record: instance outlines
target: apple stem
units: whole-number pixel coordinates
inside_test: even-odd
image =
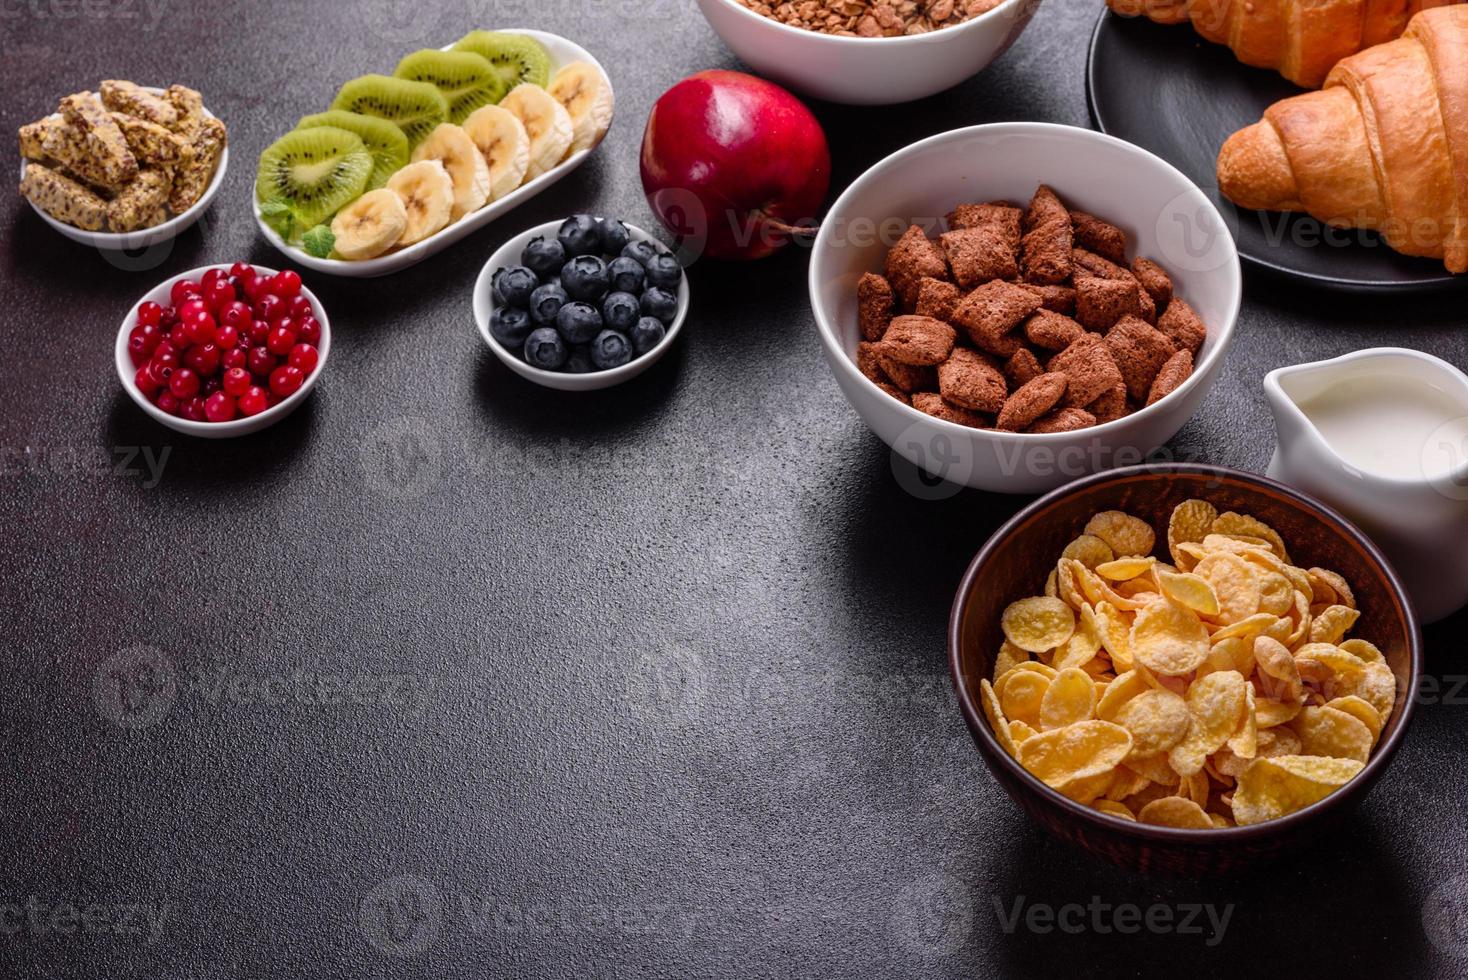
[[[781,233],[792,235],[813,235],[819,232],[819,225],[792,225],[773,217],[762,211],[760,212],[761,220],[769,227]]]

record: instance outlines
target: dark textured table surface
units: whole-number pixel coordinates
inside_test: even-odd
[[[573,398],[523,383],[485,351],[471,321],[470,285],[495,244],[520,228],[584,209],[651,223],[637,178],[637,145],[650,102],[687,73],[736,63],[690,3],[420,3],[401,22],[385,5],[27,0],[0,8],[7,132],[104,77],[194,84],[229,125],[235,157],[221,194],[201,226],[134,269],[60,238],[12,194],[0,206],[4,356],[0,358],[0,484],[4,767],[0,767],[0,975],[62,977],[652,976],[1461,975],[1468,971],[1468,863],[1463,844],[1464,616],[1428,631],[1430,688],[1400,756],[1364,804],[1310,849],[1248,875],[1208,883],[1144,878],[1096,863],[1032,828],[981,766],[951,695],[944,652],[945,620],[960,573],[988,533],[1023,501],[965,491],[934,502],[905,493],[885,449],[843,401],[821,358],[804,290],[807,255],[795,250],[755,267],[695,266],[693,318],[677,350],[636,384]],[[214,261],[279,263],[248,215],[255,154],[300,115],[321,109],[339,82],[479,26],[537,26],[581,40],[605,62],[617,85],[619,117],[600,152],[556,189],[429,262],[389,279],[361,282],[305,275],[333,315],[336,345],[327,375],[303,410],[264,435],[223,443],[194,442],[155,425],[118,388],[111,359],[114,333],[129,304],[163,277]],[[1217,388],[1170,448],[1180,457],[1262,470],[1274,438],[1259,382],[1270,368],[1390,341],[1468,363],[1461,299],[1336,297],[1251,277],[1238,337]],[[918,138],[968,123],[1028,119],[1086,125],[1082,70],[1097,3],[1049,0],[1018,45],[980,77],[943,96],[889,110],[814,106],[831,138],[839,189],[877,159]],[[1126,904],[1163,909],[1138,935],[1115,931]],[[1070,903],[1106,909],[1046,919]]]

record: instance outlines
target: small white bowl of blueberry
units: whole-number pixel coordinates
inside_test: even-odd
[[[507,241],[485,264],[474,288],[474,311],[480,334],[499,359],[522,377],[553,389],[580,391],[608,388],[638,375],[654,364],[672,345],[686,318],[690,300],[689,282],[677,258],[647,232],[615,219],[578,215],[530,229]]]

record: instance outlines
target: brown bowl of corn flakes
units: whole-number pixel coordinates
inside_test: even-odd
[[[1332,510],[1294,490],[1253,474],[1202,465],[1163,465],[1117,470],[1080,480],[1033,503],[992,536],[968,569],[955,599],[949,634],[950,665],[963,713],[986,765],[1027,814],[1056,835],[1115,863],[1138,870],[1204,875],[1281,855],[1318,834],[1325,819],[1362,797],[1389,764],[1410,722],[1421,659],[1420,628],[1396,574],[1369,538]]]

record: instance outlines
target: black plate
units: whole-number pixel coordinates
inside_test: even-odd
[[[1242,258],[1259,266],[1335,288],[1367,290],[1423,289],[1461,284],[1465,278],[1449,275],[1440,261],[1399,255],[1369,231],[1331,229],[1309,216],[1240,210],[1224,198],[1216,185],[1217,151],[1234,131],[1258,121],[1269,104],[1303,91],[1273,72],[1238,64],[1229,48],[1204,41],[1188,25],[1162,26],[1142,18],[1124,18],[1107,11],[1100,17],[1093,37],[1088,68],[1088,101],[1098,129],[1147,149],[1173,164],[1199,185],[1218,206],[1233,231]]]

